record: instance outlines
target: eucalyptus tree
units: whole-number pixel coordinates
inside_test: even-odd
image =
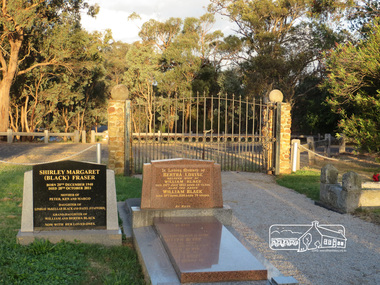
[[[98,33],[90,34],[78,27],[73,27],[71,21],[67,21],[54,30],[49,31],[48,41],[35,40],[34,46],[44,50],[44,46],[48,46],[52,50],[59,46],[59,52],[66,57],[64,64],[40,66],[16,77],[16,80],[11,89],[11,127],[15,130],[30,132],[37,128],[48,128],[53,131],[63,131],[67,132],[75,130],[81,131],[98,123],[104,122],[104,111],[100,112],[101,108],[105,109],[105,90],[103,61],[101,51],[104,45],[102,35]],[[50,42],[54,42],[53,46]]]
[[[65,61],[69,55],[59,52],[54,54],[59,48],[50,48],[52,46],[36,45],[36,39],[43,41],[47,39],[49,32],[60,26],[62,16],[71,15],[73,21],[79,24],[81,9],[86,9],[90,15],[95,15],[97,12],[97,6],[90,6],[82,0],[32,0],[28,1],[20,0],[4,0],[0,2],[0,32],[1,30],[0,42],[0,131],[5,131],[9,127],[10,101],[10,91],[13,83],[16,77],[29,72],[35,68],[51,65],[65,65]],[[51,45],[57,44],[50,41]]]
[[[145,106],[144,111],[144,115],[140,114],[137,120],[141,120],[144,125],[148,126],[148,132],[152,132],[153,122],[153,104],[155,92],[155,86],[159,71],[159,56],[154,50],[153,45],[136,42],[130,46],[126,56],[126,65],[127,71],[124,73],[123,82],[129,89],[131,95],[131,99],[134,100],[137,104]],[[139,125],[136,120],[136,116],[134,116],[134,127],[136,132],[145,131],[138,127]]]
[[[246,87],[246,93],[251,96],[264,97],[272,89],[277,88],[282,90],[287,101],[292,102],[294,95],[294,90],[301,80],[315,71],[318,67],[318,62],[321,58],[322,45],[318,45],[320,39],[314,35],[329,37],[330,30],[321,22],[315,20],[322,20],[323,16],[333,13],[337,8],[347,6],[347,1],[335,1],[295,0],[212,0],[208,10],[226,16],[236,25],[236,30],[244,44],[241,54],[245,56],[239,62],[244,74],[244,83]]]
[[[193,90],[201,86],[209,88],[209,86],[200,83],[207,70],[214,69],[213,74],[219,68],[219,64],[225,59],[229,53],[236,51],[236,45],[232,47],[227,47],[223,41],[223,34],[217,30],[213,31],[213,25],[215,21],[214,16],[210,14],[206,14],[198,18],[189,17],[183,20],[179,18],[171,18],[165,21],[150,20],[143,24],[140,31],[141,44],[144,48],[149,46],[158,58],[158,68],[154,78],[155,85],[160,96],[159,100],[162,111],[161,120],[167,121],[171,130],[175,119],[175,112],[173,104],[171,104],[172,98],[179,97],[189,98]],[[188,120],[190,115],[190,107],[191,102],[187,100],[185,106],[182,111],[185,115],[185,131],[187,131]],[[133,17],[137,17],[134,13]],[[207,80],[211,80],[208,76]]]

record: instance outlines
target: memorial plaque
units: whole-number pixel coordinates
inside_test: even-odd
[[[220,166],[211,161],[205,161],[186,159],[173,159],[169,160],[154,161],[150,164],[144,164],[143,173],[143,184],[141,204],[141,209],[179,209],[202,208],[223,208]]]
[[[106,229],[106,166],[104,165],[71,161],[61,161],[63,162],[51,163],[33,166],[33,218],[34,230],[71,230],[94,229]]]

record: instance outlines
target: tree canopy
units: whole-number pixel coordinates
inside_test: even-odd
[[[379,151],[378,140],[379,122],[376,115],[379,111],[378,45],[379,3],[373,0],[211,0],[207,13],[198,18],[190,17],[184,19],[173,17],[163,20],[151,19],[143,24],[139,33],[140,41],[130,44],[114,41],[111,31],[88,33],[80,26],[80,15],[84,11],[94,16],[100,7],[88,5],[84,0],[53,0],[9,1],[5,0],[0,3],[0,132],[9,128],[29,132],[39,128],[47,128],[57,131],[83,130],[106,122],[106,102],[113,85],[123,83],[129,88],[132,100],[149,105],[138,120],[150,130],[156,120],[166,120],[170,125],[175,119],[173,103],[179,96],[184,97],[203,92],[211,97],[223,92],[227,96],[244,96],[248,99],[265,98],[272,89],[280,89],[284,94],[285,100],[293,105],[294,129],[317,132],[338,131],[337,127],[357,140],[358,145],[368,150]],[[213,27],[216,13],[228,17],[235,26],[235,34],[225,36]],[[177,107],[184,115],[184,131],[188,129],[191,99],[187,103]],[[134,12],[129,19],[138,17]]]
[[[5,0],[0,3],[0,29],[1,33],[0,42],[0,63],[1,67],[0,80],[0,131],[6,131],[9,126],[10,104],[10,92],[12,85],[16,77],[27,73],[38,67],[57,65],[66,66],[65,61],[71,56],[67,51],[67,46],[63,38],[57,37],[60,32],[62,24],[70,23],[70,26],[74,29],[79,26],[80,14],[80,9],[87,9],[89,14],[95,14],[97,11],[97,7],[91,7],[85,2],[81,0],[57,0],[53,1],[39,0],[26,1],[20,0]]]
[[[286,101],[293,102],[295,90],[300,81],[317,71],[322,51],[333,46],[338,35],[321,20],[321,16],[342,6],[341,1],[321,1],[299,0],[286,1],[280,0],[258,0],[254,1],[236,0],[212,0],[208,10],[228,17],[237,26],[236,31],[244,44],[241,54],[244,59],[238,59],[243,72],[247,95],[254,97],[264,97],[273,89],[282,89]]]
[[[356,45],[352,43],[344,43],[339,45],[333,50],[325,54],[328,75],[324,85],[327,88],[331,95],[328,102],[334,111],[340,115],[342,119],[339,122],[339,127],[346,135],[354,140],[360,148],[370,151],[380,152],[380,76],[380,18],[376,18],[371,23],[370,31],[367,38],[363,39]]]

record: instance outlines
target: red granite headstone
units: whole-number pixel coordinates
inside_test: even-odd
[[[221,180],[221,170],[220,165],[211,161],[207,161],[186,159],[171,159],[167,160],[153,161],[149,164],[144,164],[143,173],[143,183],[141,203],[141,209],[180,209],[203,208],[223,208]]]

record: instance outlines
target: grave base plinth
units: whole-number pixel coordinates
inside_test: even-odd
[[[86,243],[93,244],[100,244],[108,246],[118,246],[122,244],[122,235],[120,230],[74,230],[56,231],[22,232],[20,230],[17,235],[17,240],[19,244],[23,245],[27,245],[39,239],[48,240],[52,243],[57,243],[63,240],[70,242]]]

